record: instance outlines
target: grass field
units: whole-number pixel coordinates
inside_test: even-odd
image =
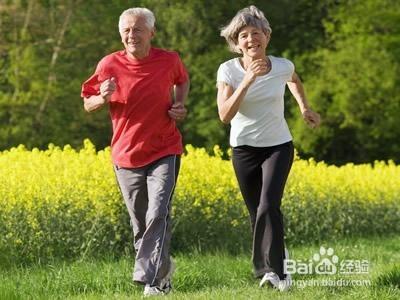
[[[287,293],[283,293],[267,288],[260,289],[256,280],[252,277],[249,252],[234,257],[223,253],[202,253],[178,254],[174,257],[177,264],[177,271],[174,277],[174,291],[165,299],[320,299],[400,299],[400,236],[394,236],[383,238],[359,239],[343,240],[322,245],[313,245],[289,248],[293,259],[307,261],[312,258],[314,254],[319,252],[320,246],[332,247],[339,259],[368,260],[368,274],[339,275],[294,275],[295,283],[302,282],[322,282],[328,280],[368,280],[371,285],[355,286],[308,286],[303,288],[296,285]],[[131,283],[132,258],[128,257],[118,259],[86,260],[69,262],[56,262],[52,264],[42,265],[38,264],[27,267],[16,266],[0,269],[0,299],[140,299],[142,295],[142,287]]]

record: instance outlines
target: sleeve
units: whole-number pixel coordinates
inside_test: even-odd
[[[228,66],[227,68],[226,64],[221,64],[217,72],[217,83],[219,82],[223,82],[231,86],[231,87],[235,86],[233,84],[233,80],[232,75],[229,71]]]
[[[185,67],[178,54],[177,53],[176,60],[176,61],[174,69],[174,84],[181,84],[188,81],[189,80],[189,76],[187,71]]]
[[[287,76],[286,77],[286,82],[290,81],[293,75],[295,70],[295,66],[294,66],[293,62],[289,61],[291,60],[286,59],[285,60],[287,67],[287,72],[285,72]]]
[[[86,80],[82,85],[81,92],[81,97],[83,97],[87,98],[94,95],[99,95],[100,93],[100,84],[105,80],[104,71],[104,60],[101,60],[98,64],[95,71],[93,75]]]

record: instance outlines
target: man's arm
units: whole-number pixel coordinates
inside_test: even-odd
[[[104,96],[98,95],[96,96],[92,96],[88,98],[85,97],[84,100],[84,109],[89,113],[97,110],[103,106],[107,101],[107,100],[102,97]]]
[[[187,81],[181,84],[177,85],[174,86],[174,103],[179,103],[183,105],[187,98],[190,87],[190,82],[188,79]]]
[[[108,79],[101,83],[100,88],[100,95],[94,95],[86,98],[85,96],[84,100],[84,109],[89,113],[97,110],[110,101],[112,93],[115,91],[116,87],[115,79],[113,77],[110,79]]]
[[[190,86],[190,81],[188,80],[185,82],[174,86],[174,102],[171,107],[168,111],[169,116],[173,119],[178,120],[182,120],[186,117],[187,113],[187,111],[185,107],[185,102],[187,98]]]

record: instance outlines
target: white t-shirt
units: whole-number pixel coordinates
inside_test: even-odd
[[[256,79],[250,86],[241,104],[237,113],[231,121],[230,144],[233,147],[243,145],[247,145],[257,147],[266,147],[278,145],[293,140],[284,116],[284,93],[287,81],[290,80],[294,71],[294,66],[292,62],[284,58],[280,58],[272,56],[268,56],[271,62],[271,69],[269,73],[265,75],[256,77]],[[246,72],[240,63],[239,58],[235,58],[221,64],[218,70],[217,78],[217,82],[225,82],[236,90],[243,79]]]

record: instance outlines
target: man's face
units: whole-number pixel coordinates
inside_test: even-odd
[[[154,29],[150,29],[146,23],[145,17],[141,16],[127,16],[122,19],[120,30],[120,33],[122,41],[129,56],[140,59],[147,56],[151,46],[151,40],[154,35]]]

